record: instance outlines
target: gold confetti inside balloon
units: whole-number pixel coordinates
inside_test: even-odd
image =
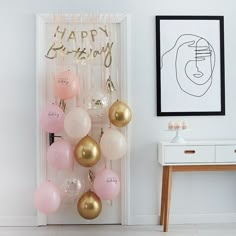
[[[89,220],[94,219],[100,215],[102,208],[102,203],[100,199],[95,193],[90,190],[89,191],[83,194],[80,198],[77,204],[77,209],[80,215],[84,218]]]
[[[96,141],[89,136],[87,135],[79,141],[80,142],[76,145],[74,153],[76,161],[82,166],[85,167],[90,167],[94,165],[99,161],[101,154],[100,147]]]
[[[121,101],[115,101],[117,102],[113,103],[109,110],[109,117],[110,121],[114,126],[119,127],[123,127],[127,125],[130,121],[132,117],[132,114],[130,109],[128,105]]]

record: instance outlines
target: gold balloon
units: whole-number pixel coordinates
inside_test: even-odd
[[[119,101],[115,101],[117,102],[113,103],[109,110],[109,116],[110,122],[114,125],[118,127],[123,127],[127,125],[130,121],[132,117],[132,114],[130,109],[128,105],[123,102]]]
[[[84,167],[90,167],[94,165],[99,161],[101,154],[100,147],[97,142],[87,135],[79,141],[80,142],[76,145],[74,153],[76,161],[81,165]]]
[[[102,208],[102,203],[100,199],[95,193],[90,190],[89,191],[83,194],[78,201],[77,205],[77,209],[80,215],[84,218],[89,220],[98,217],[101,212]]]

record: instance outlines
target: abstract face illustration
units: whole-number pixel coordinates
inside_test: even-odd
[[[180,89],[185,93],[191,96],[200,97],[204,96],[210,88],[212,83],[215,64],[215,53],[213,48],[211,44],[205,39],[199,36],[191,34],[185,34],[178,37],[173,47],[162,55],[162,65],[161,69],[165,71],[165,62],[164,60],[167,55],[173,58],[167,61],[174,63],[173,67],[175,71],[176,82],[177,82]]]

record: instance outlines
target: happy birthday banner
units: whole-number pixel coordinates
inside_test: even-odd
[[[80,31],[80,32],[72,30],[73,31],[69,30],[65,27],[58,25],[55,30],[52,41],[55,41],[55,39],[59,39],[59,42],[53,42],[46,53],[45,57],[49,59],[54,59],[58,57],[58,55],[72,56],[76,62],[83,62],[97,57],[103,55],[104,57],[104,61],[103,63],[106,68],[110,68],[112,61],[112,49],[114,42],[105,42],[103,46],[95,49],[91,47],[87,47],[77,46],[79,47],[72,46],[72,44],[77,45],[79,41],[83,44],[87,40],[95,43],[99,35],[105,36],[108,41],[110,36],[108,33],[107,27],[106,25],[99,27],[95,29],[94,28],[86,31]],[[65,45],[64,40],[69,46]]]

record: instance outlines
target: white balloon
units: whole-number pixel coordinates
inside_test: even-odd
[[[64,127],[65,131],[69,137],[76,139],[79,139],[87,135],[89,132],[91,128],[91,119],[87,112],[83,108],[79,107],[75,107],[67,114],[66,114],[64,122]]]
[[[110,160],[116,160],[121,158],[126,154],[127,150],[127,143],[125,138],[124,135],[117,130],[112,128],[108,128],[110,129],[105,130],[100,142],[101,151],[105,158],[109,159]]]

